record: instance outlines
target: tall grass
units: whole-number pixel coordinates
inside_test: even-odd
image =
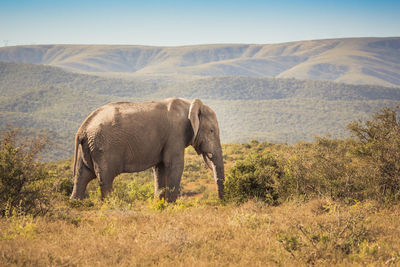
[[[33,221],[17,218],[0,220],[0,261],[6,265],[48,266],[53,265],[80,266],[106,265],[139,266],[159,265],[164,266],[205,266],[214,265],[254,266],[277,265],[289,266],[296,265],[328,265],[337,264],[382,265],[386,263],[398,263],[400,259],[400,212],[399,207],[383,208],[374,202],[357,203],[347,206],[329,199],[318,199],[308,202],[288,202],[278,206],[268,206],[264,202],[250,201],[240,205],[208,205],[193,202],[187,206],[169,204],[165,209],[152,209],[146,204],[137,205],[130,210],[112,209],[103,209],[97,206],[93,209],[77,210],[73,208],[65,209],[50,217],[36,217]]]

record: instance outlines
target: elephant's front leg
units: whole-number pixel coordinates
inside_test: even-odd
[[[176,158],[172,161],[166,164],[163,162],[159,164],[153,168],[155,181],[155,193],[157,198],[161,199],[163,198],[169,202],[175,202],[180,192],[180,182],[184,166],[183,154],[182,157]]]

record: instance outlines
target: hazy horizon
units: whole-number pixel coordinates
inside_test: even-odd
[[[377,39],[396,38],[400,38],[400,34],[399,36],[370,36],[350,37],[352,36],[346,37],[328,38],[314,39],[296,40],[281,42],[259,43],[237,43],[227,42],[215,43],[181,44],[162,45],[142,44],[125,44],[113,43],[109,44],[105,43],[43,43],[21,44],[16,44],[0,45],[0,47],[23,46],[41,46],[52,45],[59,46],[57,45],[64,46],[62,45],[69,46],[124,46],[161,47],[183,47],[187,46],[188,47],[205,46],[222,45],[220,46],[229,45],[269,45],[269,44],[273,45],[289,43],[298,43],[308,41],[315,41],[349,39]]]
[[[281,1],[277,2],[252,0],[248,1],[203,1],[199,2],[178,0],[170,1],[126,1],[122,0],[112,1],[68,1],[30,0],[16,1],[6,0],[1,2],[0,15],[0,46],[52,44],[95,44],[114,45],[177,46],[212,44],[269,44],[308,40],[368,37],[400,37],[400,21],[398,17],[400,2],[396,1],[307,1]]]

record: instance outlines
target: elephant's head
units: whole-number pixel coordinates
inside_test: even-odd
[[[213,171],[214,177],[218,187],[218,195],[222,200],[224,192],[224,168],[218,123],[215,112],[211,108],[204,104],[198,99],[194,99],[190,106],[189,113],[189,117],[194,133],[191,143],[198,154],[201,154],[207,166]]]

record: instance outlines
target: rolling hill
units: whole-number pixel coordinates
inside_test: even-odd
[[[49,65],[59,67],[69,71],[117,77],[148,79],[181,80],[191,80],[195,78],[209,76],[238,76],[292,78],[310,80],[324,80],[354,84],[370,84],[386,86],[400,86],[400,36],[391,38],[354,38],[305,41],[277,44],[227,44],[172,47],[133,46],[121,45],[43,45],[4,47],[0,47],[0,61],[9,62],[18,62]]]
[[[72,156],[74,135],[84,118],[94,109],[106,103],[117,101],[134,101],[151,100],[171,97],[200,98],[216,111],[220,123],[222,143],[243,142],[255,139],[277,142],[296,142],[302,140],[312,140],[314,135],[323,135],[329,132],[336,137],[346,134],[344,129],[347,123],[359,118],[366,119],[372,111],[376,111],[383,106],[392,106],[400,104],[400,88],[365,85],[353,85],[324,81],[312,81],[282,78],[248,77],[209,77],[171,82],[170,80],[150,81],[120,79],[74,73],[55,67],[21,63],[12,63],[0,62],[0,130],[6,128],[9,123],[23,127],[26,135],[33,135],[38,129],[48,133],[53,141],[52,149],[45,155],[49,159],[59,159]]]

